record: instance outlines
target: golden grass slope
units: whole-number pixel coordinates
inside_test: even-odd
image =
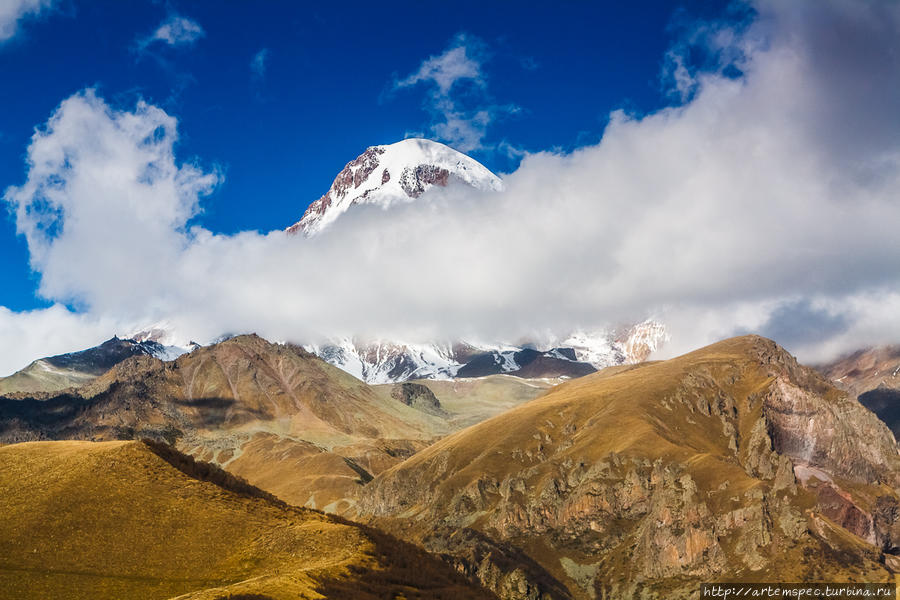
[[[290,507],[250,491],[242,495],[188,475],[143,442],[64,442],[31,442],[0,447],[0,599],[73,599],[168,598],[216,600],[247,593],[261,599],[406,597],[411,598],[487,598],[483,591],[470,587],[447,568],[422,553],[377,532],[312,511]]]

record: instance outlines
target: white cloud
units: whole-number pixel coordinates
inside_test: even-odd
[[[16,34],[20,22],[23,18],[36,16],[53,5],[54,0],[0,0],[0,43],[9,40]]]
[[[270,52],[268,48],[261,48],[254,56],[250,63],[251,72],[256,78],[261,79],[265,77],[267,67],[267,63]]]
[[[480,51],[473,49],[472,39],[463,34],[459,34],[454,39],[451,44],[442,54],[428,58],[422,63],[416,72],[397,82],[397,87],[408,87],[420,83],[434,83],[437,88],[437,95],[444,97],[448,96],[455,85],[466,80],[483,87],[485,83],[481,66]],[[481,44],[476,42],[473,47],[477,48]]]
[[[205,31],[197,22],[183,16],[172,14],[149,36],[138,40],[138,47],[142,50],[155,42],[161,42],[173,47],[191,45],[201,38],[205,36]]]
[[[223,332],[255,331],[271,339],[303,341],[324,333],[421,339],[455,335],[512,340],[523,334],[613,324],[656,314],[672,328],[671,354],[747,330],[784,337],[801,357],[813,361],[860,344],[900,340],[900,235],[900,112],[900,56],[887,52],[900,32],[900,8],[892,3],[759,2],[759,16],[746,30],[731,32],[732,58],[742,77],[722,76],[722,68],[689,73],[696,87],[687,103],[636,119],[615,111],[599,143],[568,154],[528,154],[500,194],[482,195],[439,189],[389,211],[358,205],[324,234],[310,239],[277,233],[225,236],[187,225],[202,199],[219,181],[218,174],[175,160],[176,120],[162,111],[142,103],[133,110],[113,110],[89,91],[65,100],[29,146],[27,182],[6,192],[47,298],[80,306],[74,317],[92,325],[168,321],[185,335],[204,342]],[[8,325],[25,316],[6,312],[0,368],[17,368],[36,356],[29,328]],[[67,316],[58,326],[78,329]]]
[[[424,60],[417,71],[394,83],[394,89],[410,88],[421,84],[430,89],[425,108],[432,114],[431,132],[436,138],[448,143],[463,152],[485,149],[484,141],[489,126],[497,117],[517,113],[519,108],[513,105],[502,106],[491,103],[487,91],[487,80],[483,70],[483,64],[487,55],[484,43],[476,37],[464,34],[457,34],[443,53]]]
[[[177,122],[163,111],[140,101],[133,112],[113,111],[90,90],[65,100],[44,128],[35,133],[28,151],[29,177],[23,186],[9,189],[5,197],[15,211],[18,231],[27,238],[32,268],[42,273],[40,293],[47,297],[89,303],[94,309],[115,308],[141,295],[149,282],[165,280],[172,261],[177,260],[191,239],[183,226],[198,210],[198,198],[212,190],[218,180],[216,173],[203,173],[193,165],[176,166],[173,153]]]
[[[125,330],[118,330],[115,321],[98,317],[90,314],[77,314],[58,304],[46,309],[20,312],[13,312],[0,305],[0,340],[4,341],[4,346],[0,352],[0,374],[7,374],[22,368],[35,359],[87,348],[96,345],[118,333],[125,334]]]

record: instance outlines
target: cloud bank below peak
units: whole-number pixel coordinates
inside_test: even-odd
[[[708,23],[729,46],[709,49],[722,59],[701,71],[685,64],[679,80],[692,91],[684,103],[640,118],[614,112],[599,144],[567,154],[528,154],[500,192],[480,194],[452,188],[430,191],[414,202],[383,211],[360,206],[342,216],[326,234],[309,239],[277,233],[224,236],[187,223],[222,177],[214,170],[175,160],[176,120],[155,106],[115,109],[88,90],[64,101],[29,146],[27,181],[4,194],[28,243],[43,297],[79,308],[0,314],[0,371],[14,370],[35,357],[35,347],[16,343],[28,337],[23,322],[69,331],[99,331],[163,320],[201,342],[227,331],[254,331],[273,339],[304,341],[323,335],[354,335],[419,340],[455,335],[511,340],[528,333],[597,327],[656,315],[671,328],[670,355],[747,330],[780,338],[805,360],[818,360],[859,345],[900,340],[900,237],[893,231],[900,219],[900,116],[890,99],[900,97],[900,57],[885,51],[900,32],[900,11],[887,3],[809,2],[759,2],[754,22],[738,30]],[[856,86],[864,80],[878,84],[864,94]]]

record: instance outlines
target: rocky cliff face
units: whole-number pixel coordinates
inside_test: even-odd
[[[543,397],[441,441],[380,475],[364,488],[359,513],[416,541],[450,553],[502,597],[689,597],[701,580],[773,580],[886,579],[898,545],[896,521],[900,464],[892,434],[870,412],[768,340],[751,336],[727,341],[671,361],[611,369],[558,386]],[[519,572],[526,595],[462,550],[454,550],[452,531],[469,530],[530,557],[541,571]],[[446,530],[450,539],[437,543],[431,531]],[[403,527],[396,526],[398,514],[406,518]]]

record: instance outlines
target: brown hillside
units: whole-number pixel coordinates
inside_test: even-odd
[[[460,391],[442,388],[439,394],[449,410],[427,410],[405,404],[387,389],[373,388],[295,346],[270,343],[255,335],[236,337],[212,346],[200,348],[167,364],[147,355],[126,360],[86,386],[59,394],[34,397],[0,398],[0,443],[50,439],[105,440],[159,438],[196,457],[218,464],[294,504],[340,513],[352,512],[355,492],[375,475],[428,445],[433,439],[483,419],[540,393],[545,386],[507,378],[488,378],[482,383],[460,382]]]
[[[313,511],[287,507],[226,476],[218,476],[169,450],[161,456],[142,442],[40,442],[0,446],[0,598],[20,599],[37,598],[71,599],[170,598],[214,600],[240,597],[266,600],[309,598],[488,598],[487,594],[468,585],[445,566],[416,549],[383,535]],[[241,494],[188,475],[192,470],[224,483]]]
[[[840,358],[828,364],[818,367],[819,371],[826,377],[833,381],[837,387],[844,389],[854,396],[858,396],[868,391],[880,388],[900,390],[900,346],[883,346],[860,350]]]
[[[376,477],[365,489],[359,509],[377,522],[435,551],[451,555],[460,568],[477,575],[502,596],[515,598],[510,578],[500,577],[474,546],[453,543],[460,528],[468,528],[512,552],[521,551],[544,569],[534,580],[518,584],[534,593],[564,598],[546,582],[546,574],[562,584],[574,598],[689,597],[703,580],[793,581],[882,580],[890,577],[882,562],[896,565],[900,531],[897,524],[900,465],[892,435],[876,417],[767,339],[749,336],[728,340],[669,361],[611,369],[560,385],[540,398],[446,438]]]

